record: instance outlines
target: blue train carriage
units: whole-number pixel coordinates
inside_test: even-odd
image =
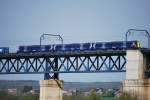
[[[106,42],[95,42],[97,43],[93,43],[93,49],[96,50],[105,50],[107,48],[105,46]]]
[[[4,54],[9,53],[9,47],[0,47],[0,54]]]
[[[31,45],[29,46],[19,46],[19,50],[16,52],[21,53],[27,53],[38,52],[36,50],[37,48],[35,46]]]
[[[111,42],[99,42],[93,43],[93,46],[94,50],[116,50],[131,49],[136,49],[140,48],[140,45],[139,41],[126,41],[128,42],[124,41],[115,41]]]
[[[82,51],[89,51],[94,50],[93,43],[73,43],[71,44],[65,44],[64,46],[64,50],[67,51],[77,51],[75,52]]]
[[[38,45],[31,45],[27,46],[19,46],[18,51],[16,52],[21,53],[30,53],[39,52],[40,50],[40,46]]]
[[[59,52],[72,51],[79,51],[80,49],[80,44],[78,43],[74,43],[70,44],[57,44],[49,45],[45,45],[45,51],[48,52]]]
[[[105,45],[106,49],[120,50],[125,49],[136,49],[140,48],[140,44],[139,41],[116,41],[112,42],[107,42]]]
[[[38,45],[29,45],[27,46],[19,46],[18,51],[16,52],[21,53],[30,53],[43,52],[53,52],[54,50],[53,45],[40,45],[42,46]]]
[[[121,41],[115,41],[113,42],[99,42],[93,43],[93,46],[94,50],[114,50],[123,49],[123,45],[124,45],[126,44]]]
[[[58,44],[54,45],[54,51],[57,52],[65,52],[69,51],[74,52],[83,51],[90,50],[92,47],[92,43],[73,43],[69,44]]]
[[[64,44],[64,51],[80,51],[80,45],[81,47],[80,43],[73,43],[71,44]]]

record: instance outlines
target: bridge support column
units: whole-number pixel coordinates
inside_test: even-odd
[[[53,79],[49,79],[51,80],[41,80],[40,83],[40,100],[62,100],[62,81]]]
[[[150,94],[149,96],[150,90],[150,79],[139,79],[135,80],[137,79],[131,80],[132,79],[128,80],[125,80],[123,83],[123,91],[127,93],[137,97],[138,100],[150,100]]]
[[[139,100],[150,100],[150,95],[149,97],[150,89],[150,79],[144,79],[145,77],[145,72],[146,66],[145,66],[146,61],[146,57],[144,57],[144,55],[138,50],[127,50],[127,56],[126,60],[127,58],[126,69],[126,79],[123,83],[123,91],[137,97],[138,99]]]

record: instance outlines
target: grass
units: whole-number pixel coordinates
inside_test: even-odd
[[[100,100],[117,100],[113,97],[109,97],[105,96],[107,97],[104,96],[100,98],[102,99]]]

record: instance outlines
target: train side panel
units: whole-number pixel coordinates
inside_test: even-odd
[[[28,52],[34,53],[35,52],[40,52],[41,50],[41,49],[40,45],[31,45],[33,46],[28,46],[27,48]]]
[[[54,45],[54,51],[59,52],[64,51],[64,45],[60,44],[56,44],[58,45]]]
[[[53,52],[54,51],[53,46],[54,45],[45,45],[45,51],[42,52]]]
[[[92,43],[84,43],[83,42],[82,47],[83,52],[85,49],[85,51],[90,50],[92,50]]]
[[[96,42],[93,47],[94,47],[94,50],[101,50],[105,49],[105,44],[101,42]]]
[[[123,42],[117,41],[119,42],[114,41],[116,42],[106,42],[105,45],[106,50],[107,49],[111,49],[116,50],[123,49]]]
[[[65,44],[64,47],[64,51],[80,51],[80,47],[81,45],[77,43],[78,44]]]

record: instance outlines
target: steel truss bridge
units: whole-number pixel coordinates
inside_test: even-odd
[[[59,73],[83,73],[102,72],[124,72],[126,71],[125,67],[126,61],[126,51],[124,50],[111,50],[105,51],[107,50],[103,51],[92,51],[72,52],[65,52],[49,53],[51,52],[43,53],[16,53],[4,54],[0,54],[0,74],[44,74],[44,78],[46,79],[55,78],[53,79],[58,79],[59,77]],[[149,52],[150,50],[142,50],[142,52],[149,54]]]

